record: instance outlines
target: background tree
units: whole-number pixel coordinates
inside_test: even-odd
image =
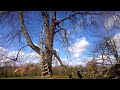
[[[104,26],[103,33],[101,34],[96,34],[96,35],[99,39],[99,43],[98,41],[95,45],[94,52],[93,50],[94,54],[98,55],[96,56],[101,56],[101,58],[103,61],[102,63],[106,62],[104,61],[109,61],[112,65],[112,61],[113,62],[119,63],[119,48],[120,50],[119,46],[120,48],[119,41],[120,43],[119,38],[120,38],[119,35],[116,34],[119,33],[119,24],[118,26],[119,20],[119,15],[114,15],[112,16],[105,21]]]

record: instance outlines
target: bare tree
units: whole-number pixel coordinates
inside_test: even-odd
[[[96,44],[95,43],[95,47],[93,51],[93,52],[95,56],[96,57],[101,56],[101,59],[98,60],[103,60],[102,63],[104,66],[106,61],[107,62],[109,62],[112,66],[113,62],[117,62],[115,63],[119,64],[119,51],[117,45],[117,43],[114,38],[114,34],[113,36],[105,36],[101,38],[103,39],[100,39],[100,42]]]
[[[12,11],[2,11],[4,12],[0,12],[1,17],[0,19],[2,22],[7,20],[11,23],[15,20],[19,23],[14,23],[14,25],[19,26],[19,29],[15,30],[18,32],[14,34],[12,32],[12,37],[9,33],[7,36],[7,42],[14,41],[14,38],[15,40],[16,36],[21,36],[19,35],[23,34],[28,45],[30,47],[40,55],[41,58],[42,56],[43,61],[47,61],[50,73],[52,74],[52,59],[53,55],[55,56],[62,66],[64,66],[60,58],[57,54],[53,47],[54,40],[55,36],[56,33],[61,32],[64,41],[67,42],[68,42],[68,36],[67,38],[68,31],[64,28],[62,27],[63,23],[67,23],[67,21],[72,20],[73,24],[74,23],[78,20],[82,19],[83,20],[82,24],[83,22],[82,26],[84,26],[83,24],[87,22],[86,20],[86,16],[89,16],[89,20],[90,18],[93,23],[95,21],[94,16],[107,15],[113,15],[116,13],[114,12],[110,12],[100,11],[102,12],[96,11],[77,11],[65,12],[49,11],[41,11],[40,13],[38,12],[42,17],[41,16],[41,20],[43,24],[44,29],[42,30],[44,33],[43,39],[41,43],[43,44],[43,48],[44,48],[42,52],[42,48],[39,47],[34,44],[30,34],[29,35],[29,30],[28,30],[26,22],[26,18],[30,12],[18,11],[10,12]],[[63,17],[59,14],[62,14],[63,12],[65,16],[62,18]],[[60,19],[56,18],[58,17],[61,16],[61,18]],[[19,41],[21,40],[20,37],[19,37]],[[58,15],[60,16],[57,16]],[[30,20],[30,17],[29,18]]]

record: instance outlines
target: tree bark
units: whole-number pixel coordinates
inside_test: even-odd
[[[44,58],[45,56],[44,60],[48,61],[48,67],[51,75],[52,73],[52,64],[53,50],[53,42],[55,29],[57,22],[56,17],[56,13],[54,10],[52,16],[52,21],[51,26],[49,20],[48,21],[49,17],[49,16],[48,12],[42,12],[42,14],[44,18],[44,22],[46,25],[45,30],[46,34],[45,41],[45,45]]]
[[[47,61],[48,65],[48,68],[50,72],[51,75],[52,73],[52,61],[53,53],[58,60],[62,66],[63,66],[62,62],[58,56],[56,55],[57,54],[52,52],[54,51],[53,48],[53,40],[54,38],[55,28],[58,24],[58,21],[56,19],[56,11],[53,11],[52,16],[52,22],[50,26],[49,13],[47,11],[43,11],[41,12],[43,16],[45,27],[45,35],[46,33],[45,37],[45,41],[44,46],[45,44],[45,50],[43,51],[43,55],[40,54],[40,48],[34,45],[27,31],[26,27],[24,23],[23,13],[24,12],[20,11],[18,13],[20,23],[21,29],[24,35],[28,45],[34,50],[42,57],[43,61]]]
[[[52,59],[53,53],[52,55],[53,45],[53,37],[55,37],[51,34],[51,30],[50,30],[46,32],[46,37],[45,44],[46,42],[45,52],[44,50],[45,55],[44,55],[46,59],[48,62],[48,67],[51,75],[52,73]]]

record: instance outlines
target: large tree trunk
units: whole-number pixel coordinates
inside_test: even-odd
[[[55,29],[57,21],[56,20],[56,11],[53,11],[52,16],[52,23],[50,26],[49,14],[50,13],[45,11],[43,12],[42,13],[42,14],[44,18],[44,23],[46,24],[45,29],[46,36],[45,39],[45,48],[44,55],[45,59],[43,59],[48,61],[48,68],[50,72],[51,75],[52,73],[52,60],[53,52],[52,54],[53,50],[53,41]]]
[[[46,60],[47,58],[48,64],[48,68],[50,72],[51,75],[52,73],[52,63],[53,49],[53,40],[54,36],[53,31],[54,33],[54,27],[56,26],[52,25],[54,26],[51,26],[49,30],[46,30],[46,35],[45,46],[46,44],[44,53],[45,55]]]

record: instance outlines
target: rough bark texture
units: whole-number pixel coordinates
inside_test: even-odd
[[[53,37],[50,32],[49,30],[46,34],[46,42],[45,42],[47,47],[45,49],[45,56],[48,61],[48,67],[50,71],[51,75],[52,73],[52,59],[53,53],[52,55],[53,45]]]
[[[46,24],[46,30],[45,31],[46,31],[46,37],[45,37],[45,51],[44,50],[45,58],[47,59],[48,62],[48,67],[51,74],[52,74],[53,39],[54,39],[54,31],[55,31],[55,27],[56,27],[56,12],[54,10],[52,15],[52,24],[50,25],[49,23],[51,22],[49,22],[49,15],[48,12],[42,12],[44,18],[44,23]],[[50,26],[49,26],[50,25]]]

